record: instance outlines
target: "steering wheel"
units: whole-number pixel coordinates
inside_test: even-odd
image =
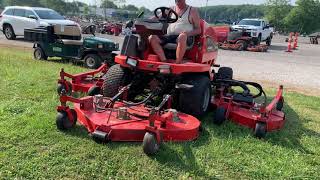
[[[178,15],[173,9],[166,7],[159,7],[154,10],[154,14],[155,16],[160,22],[165,23],[175,23],[178,19]],[[159,16],[160,15],[162,16]]]

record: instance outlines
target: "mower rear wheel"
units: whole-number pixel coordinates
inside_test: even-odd
[[[101,87],[97,86],[94,86],[89,89],[87,94],[89,95],[87,96],[94,96],[100,94],[101,94]]]
[[[120,87],[124,86],[126,81],[125,80],[127,76],[125,69],[124,69],[118,64],[115,65],[111,67],[110,68],[106,74],[105,77],[103,85],[103,95],[106,97],[112,97],[116,95],[119,91]]]
[[[41,47],[36,47],[34,51],[34,59],[37,60],[47,60],[48,57],[47,57]]]
[[[102,62],[101,57],[99,55],[93,54],[89,54],[85,56],[84,61],[86,67],[92,69],[96,69],[100,67]]]
[[[59,112],[58,113],[56,119],[56,125],[58,129],[62,131],[70,129],[75,126],[77,119],[77,112],[76,114],[75,110],[71,109],[71,113],[73,117],[72,116],[73,120],[73,124],[70,120],[67,114],[68,113],[63,111]]]
[[[206,113],[209,108],[211,97],[212,92],[210,80],[208,77],[201,75],[196,75],[186,78],[186,79],[183,83],[191,85],[194,87],[188,90],[182,90],[180,91],[179,100],[179,109],[183,112],[190,114],[194,116],[199,117]]]
[[[218,107],[215,112],[213,119],[213,123],[217,125],[221,125],[226,119],[226,109],[223,107]]]
[[[154,134],[147,132],[146,132],[143,139],[143,150],[145,154],[149,155],[153,155],[157,153],[160,147],[160,144],[157,142],[156,137]]]
[[[256,124],[254,132],[254,136],[260,139],[265,137],[267,132],[266,128],[266,124],[261,122],[260,122],[256,123]]]
[[[63,89],[66,91],[66,95],[71,95],[72,91],[72,87],[71,83],[67,81],[66,84],[68,87],[65,86],[65,84],[59,83],[57,87],[57,91],[58,95],[61,95]]]
[[[237,44],[241,45],[240,46],[238,50],[240,51],[244,51],[247,50],[248,45],[246,41],[242,40],[239,40],[235,43]]]
[[[233,69],[229,67],[222,67],[220,68],[219,69],[217,75],[217,77],[218,79],[231,80],[233,79]]]

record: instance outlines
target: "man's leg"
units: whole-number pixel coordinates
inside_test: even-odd
[[[166,61],[166,59],[162,46],[160,45],[161,43],[161,41],[157,35],[150,35],[149,38],[149,43],[150,43],[152,47],[154,52],[158,55],[161,61],[164,62]]]
[[[176,59],[176,63],[182,63],[183,58],[186,51],[187,45],[187,34],[183,33],[178,36],[177,44]]]

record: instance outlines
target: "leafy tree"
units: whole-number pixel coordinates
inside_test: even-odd
[[[84,15],[89,15],[90,13],[90,11],[89,6],[85,6],[84,9],[84,13],[83,11]]]
[[[106,20],[107,12],[107,8],[111,8],[116,9],[118,8],[116,4],[112,1],[108,0],[103,0],[100,7],[103,9],[104,13],[104,17]]]
[[[264,16],[264,6],[262,5],[221,5],[217,6],[212,6],[200,8],[199,7],[200,15],[203,19],[206,11],[207,11],[207,16],[206,21],[210,23],[218,23],[222,22],[226,23],[230,23],[241,20],[241,19],[246,18],[260,18]]]
[[[4,5],[7,6],[14,6],[12,5],[21,6],[41,6],[41,2],[40,4],[39,0],[27,0],[29,1],[23,0],[4,0]]]
[[[126,5],[121,8],[122,9],[130,11],[139,11],[139,8],[135,7],[137,6],[131,5]]]
[[[265,8],[266,8],[266,17],[269,21],[271,23],[279,30],[285,30],[284,19],[289,13],[292,8],[290,4],[290,0],[267,0]]]
[[[115,5],[114,1],[108,0],[103,0],[100,7],[103,8],[110,8],[117,9],[118,8],[116,4]]]
[[[319,29],[320,29],[320,1],[318,0],[298,0],[296,3],[297,6],[295,6],[285,19],[285,24],[288,31],[294,31],[308,34]]]

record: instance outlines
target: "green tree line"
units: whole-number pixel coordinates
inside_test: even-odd
[[[212,6],[199,8],[200,16],[210,23],[230,23],[237,22],[244,18],[264,18],[270,21],[278,31],[285,32],[296,31],[302,33],[310,33],[316,31],[320,31],[320,0],[297,0],[295,6],[290,5],[290,0],[266,0],[266,3],[262,5],[226,5]],[[42,7],[49,7],[65,15],[66,12],[73,14],[78,14],[80,11],[80,7],[84,7],[85,12],[89,12],[89,7],[87,4],[75,1],[71,2],[66,2],[62,0],[0,0],[0,8],[10,5],[35,6]],[[151,11],[144,7],[139,8],[133,5],[125,5],[125,0],[102,0],[100,6],[100,7],[104,9],[110,8],[126,10],[135,12],[144,11],[147,13],[151,13]]]
[[[290,0],[267,0],[265,4],[261,5],[229,5],[211,6],[207,7],[199,8],[200,12],[200,16],[210,23],[230,23],[237,22],[244,18],[264,18],[268,20],[272,24],[273,24],[277,31],[284,32],[292,32],[292,31],[309,34],[315,31],[320,31],[320,0],[297,0],[295,5],[293,7],[290,3]]]

